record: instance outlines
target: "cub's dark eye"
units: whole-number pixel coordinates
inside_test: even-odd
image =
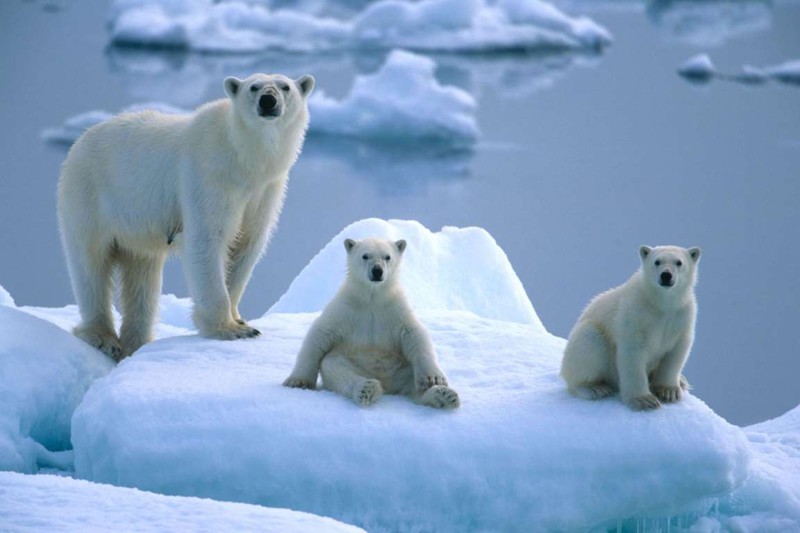
[[[387,261],[387,262],[391,260],[391,257],[388,255],[384,257],[385,261]]]
[[[362,259],[366,261],[367,260],[369,259],[369,256],[366,254],[365,253],[362,257]]]
[[[290,86],[287,84],[282,84],[281,83],[280,88],[283,92],[289,92],[290,90]]]
[[[254,93],[260,90],[261,87],[258,85],[253,85],[250,87],[250,91]]]
[[[683,263],[682,262],[681,260],[678,260],[676,263],[677,266],[680,267],[681,267]]]
[[[656,265],[654,266],[659,266],[661,265],[661,261],[660,260],[656,260],[654,264]]]

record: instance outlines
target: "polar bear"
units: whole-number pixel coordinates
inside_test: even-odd
[[[696,312],[694,288],[701,249],[696,247],[686,249],[674,246],[640,246],[641,267],[627,282],[594,298],[585,309],[570,334],[562,362],[561,375],[574,395],[588,399],[600,399],[618,390],[623,401],[634,410],[648,410],[658,408],[661,402],[677,402],[688,385],[681,373],[693,343]]]
[[[283,384],[288,387],[315,389],[320,370],[324,387],[351,399],[361,406],[373,405],[384,393],[406,395],[423,405],[439,408],[458,408],[460,401],[457,393],[449,387],[445,376],[439,367],[429,335],[413,314],[398,280],[399,269],[406,242],[374,239],[357,240],[345,239],[344,244],[347,255],[347,275],[340,289],[313,324],[305,338],[291,374]]]
[[[82,321],[74,330],[75,335],[119,361],[153,338],[151,332],[161,287],[163,263],[171,250],[182,252],[186,278],[194,303],[193,318],[202,336],[220,339],[250,338],[260,333],[243,321],[237,308],[254,266],[266,247],[282,207],[289,173],[301,149],[308,123],[307,99],[314,87],[314,77],[307,75],[294,80],[282,75],[255,74],[243,80],[228,76],[223,83],[228,97],[205,104],[188,116],[167,115],[152,111],[123,114],[87,130],[72,147],[62,167],[58,190],[58,215],[61,239]],[[122,323],[119,338],[115,332],[111,313],[114,268],[120,269]]]

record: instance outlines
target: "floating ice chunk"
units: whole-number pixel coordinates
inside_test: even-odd
[[[83,132],[92,127],[113,117],[114,114],[101,110],[92,110],[67,119],[62,127],[54,128],[50,128],[46,129],[41,132],[41,137],[44,141],[56,144],[73,144]],[[136,112],[147,110],[151,110],[169,114],[185,114],[190,112],[161,102],[137,103],[125,108],[119,113]]]
[[[166,496],[129,488],[123,488],[50,475],[32,476],[9,472],[0,472],[0,527],[5,531],[190,531],[268,531],[286,533],[304,533],[313,531],[337,533],[355,533],[363,530],[331,519],[285,509],[276,509],[238,503],[222,502],[206,499]]]
[[[269,49],[308,51],[365,46],[383,48],[401,47],[437,51],[475,51],[553,48],[603,48],[612,42],[608,31],[587,18],[570,18],[552,6],[538,0],[508,0],[495,4],[482,0],[424,0],[414,3],[395,0],[382,0],[369,5],[360,13],[347,20],[328,18],[289,9],[272,10],[260,5],[252,5],[239,1],[212,3],[208,0],[193,2],[182,0],[118,0],[111,7],[109,21],[112,42],[120,44],[181,48],[209,52],[241,53]]]
[[[691,57],[678,68],[678,74],[692,81],[703,82],[708,81],[717,74],[716,68],[707,54],[698,54]]]
[[[95,379],[108,373],[115,365],[112,361],[73,336],[51,324],[3,304],[0,308],[0,469],[32,473],[43,467],[67,468],[72,460],[62,452],[71,448],[70,435],[72,414],[88,387]]]
[[[769,78],[767,74],[763,69],[749,65],[743,65],[740,70],[740,72],[731,76],[731,79],[745,84],[756,85],[762,84],[767,82]]]
[[[321,91],[316,92],[309,101],[309,111],[311,118],[310,133],[354,137],[374,141],[435,142],[453,144],[473,144],[480,134],[475,119],[476,104],[472,96],[458,88],[439,84],[435,76],[436,64],[430,58],[395,49],[387,58],[380,70],[372,75],[357,76],[349,95],[340,101],[328,97]]]
[[[800,60],[791,60],[783,63],[779,65],[767,67],[763,70],[772,78],[783,83],[800,85]]]
[[[571,397],[557,374],[565,341],[550,335],[532,319],[532,306],[518,304],[524,293],[503,252],[483,229],[448,229],[434,235],[417,223],[365,220],[346,228],[314,259],[271,313],[253,322],[263,333],[259,339],[231,342],[185,337],[164,338],[148,345],[91,388],[73,417],[73,441],[77,476],[170,494],[200,496],[291,508],[355,523],[371,531],[580,530],[638,522],[642,517],[705,514],[716,496],[727,494],[745,480],[749,455],[746,437],[690,394],[679,403],[645,414],[632,412],[616,398],[591,403]],[[367,410],[333,393],[282,388],[315,313],[276,313],[280,309],[318,310],[345,275],[343,238],[370,235],[408,239],[402,282],[420,318],[431,334],[441,365],[463,402],[456,412],[444,413],[416,405],[406,398],[389,396]]]
[[[308,313],[320,311],[334,295],[344,278],[346,255],[343,243],[345,238],[359,239],[373,237],[408,241],[408,247],[404,254],[401,276],[410,304],[415,311],[450,311],[467,312],[481,317],[529,325],[539,332],[545,331],[519,279],[505,254],[490,235],[481,228],[460,228],[446,227],[436,234],[415,221],[366,219],[354,223],[344,229],[317,254],[292,283],[287,291],[267,313]]]

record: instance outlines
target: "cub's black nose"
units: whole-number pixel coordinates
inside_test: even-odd
[[[662,286],[663,285],[671,285],[672,281],[672,274],[666,271],[661,273],[660,278]]]
[[[383,269],[378,265],[374,265],[371,271],[371,280],[377,282],[382,281],[383,275]]]
[[[277,100],[274,95],[268,94],[263,94],[259,99],[259,106],[263,112],[268,114],[274,111],[277,104]]]

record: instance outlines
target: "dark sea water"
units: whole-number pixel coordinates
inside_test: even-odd
[[[698,287],[699,313],[695,346],[686,370],[696,394],[728,420],[741,426],[774,417],[800,403],[800,334],[800,144],[800,87],[773,82],[755,87],[719,80],[698,87],[676,76],[675,69],[694,53],[708,52],[721,71],[735,72],[744,64],[763,66],[800,58],[800,2],[705,1],[595,2],[561,2],[569,13],[586,13],[612,32],[616,43],[603,54],[436,56],[439,80],[465,88],[477,98],[482,141],[473,152],[455,154],[404,146],[390,148],[312,137],[294,169],[280,226],[264,260],[257,267],[241,307],[246,317],[260,316],[272,305],[316,252],[347,224],[365,217],[416,219],[434,231],[445,225],[484,227],[506,252],[543,322],[552,333],[565,337],[584,305],[595,294],[622,282],[637,268],[639,244],[700,245],[703,249]],[[0,282],[20,305],[62,306],[73,301],[58,239],[55,212],[55,185],[66,148],[41,142],[40,133],[74,115],[97,108],[113,111],[134,103],[157,100],[187,109],[222,95],[222,78],[259,71],[316,75],[318,87],[336,98],[346,94],[355,75],[376,70],[384,60],[381,54],[341,53],[290,55],[274,52],[251,57],[200,56],[107,48],[106,2],[8,1],[0,2]],[[187,295],[178,260],[168,263],[164,291]]]

